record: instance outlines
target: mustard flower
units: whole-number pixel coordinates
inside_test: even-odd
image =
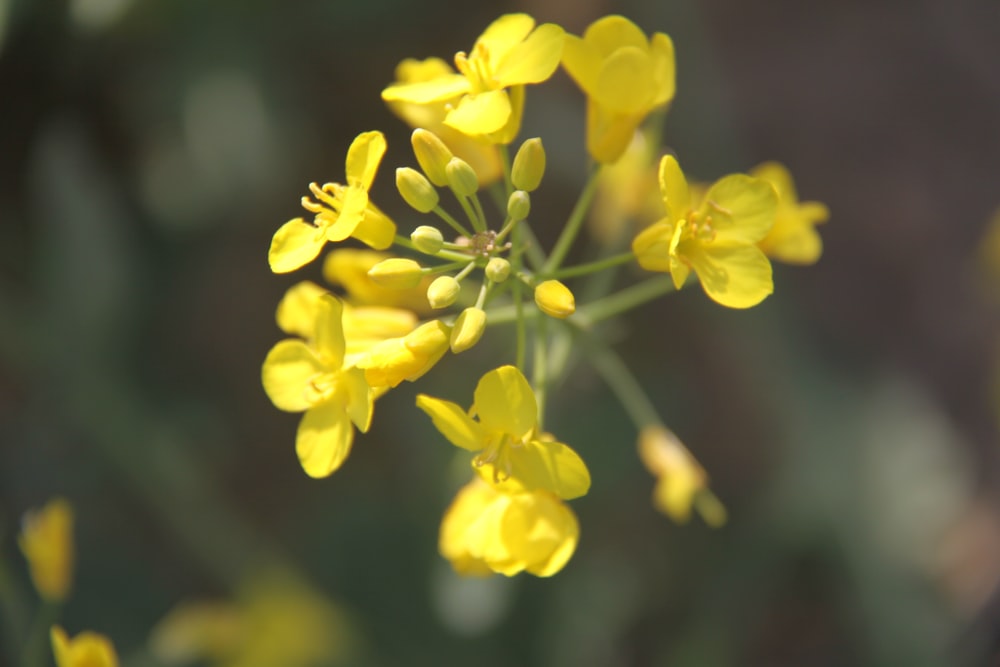
[[[668,155],[661,160],[659,171],[660,190],[667,212],[666,217],[639,233],[633,241],[632,248],[640,265],[650,271],[669,272],[676,288],[680,289],[693,269],[707,295],[722,305],[733,308],[746,308],[758,304],[773,291],[772,270],[767,257],[757,245],[774,223],[777,201],[775,190],[767,181],[740,174],[726,176],[714,183],[695,208],[687,182],[675,158]]]
[[[545,490],[513,494],[503,493],[479,479],[475,479],[461,489],[443,518],[439,538],[439,550],[459,574],[484,576],[494,572],[509,576],[525,571],[544,578],[560,571],[573,554],[579,537],[578,521],[572,510],[555,495]]]
[[[818,202],[799,202],[793,180],[786,166],[776,162],[767,162],[756,167],[750,171],[751,175],[769,182],[775,188],[778,198],[775,222],[768,234],[757,245],[771,258],[785,263],[805,265],[816,263],[822,253],[822,240],[814,226],[828,220],[829,212],[826,206]]]
[[[52,626],[50,633],[56,667],[118,667],[119,663],[117,655],[112,643],[106,636],[92,632],[82,632],[71,640],[61,626]]]
[[[548,79],[559,65],[565,34],[562,28],[554,24],[535,25],[535,19],[525,14],[507,14],[494,21],[477,40],[469,54],[460,51],[455,57],[456,72],[442,72],[434,78],[412,83],[399,83],[388,86],[382,93],[383,100],[391,104],[397,102],[420,105],[452,103],[443,120],[445,125],[471,137],[482,137],[493,143],[510,143],[519,131],[524,101],[523,85],[540,83]]]
[[[309,476],[316,478],[328,476],[340,467],[348,455],[353,442],[355,427],[366,433],[371,423],[374,397],[361,369],[345,364],[345,344],[342,303],[330,294],[322,297],[318,307],[314,340],[288,339],[279,342],[268,353],[262,368],[262,382],[266,393],[277,408],[290,412],[305,412],[297,430],[296,449],[302,467]]]
[[[427,289],[433,278],[429,276],[416,287],[409,289],[388,288],[378,284],[367,273],[377,264],[392,257],[390,254],[363,249],[349,248],[339,248],[327,253],[323,263],[323,275],[326,281],[335,286],[341,287],[346,292],[345,300],[353,306],[382,306],[403,308],[423,313],[431,310],[426,295]]]
[[[346,161],[347,186],[330,182],[321,187],[314,183],[309,185],[315,200],[303,197],[302,207],[316,215],[311,224],[302,218],[296,218],[286,223],[274,234],[268,256],[270,267],[274,273],[287,273],[302,267],[316,258],[327,241],[339,242],[349,238],[354,238],[378,250],[387,248],[393,243],[396,225],[369,200],[369,191],[386,148],[386,141],[381,132],[371,131],[358,135],[349,148]]]
[[[468,414],[458,404],[421,394],[417,398],[417,406],[430,416],[435,426],[453,445],[479,454],[473,460],[473,465],[482,478],[503,492],[529,492],[547,490],[564,499],[572,499],[586,494],[590,485],[590,473],[579,455],[566,445],[555,441],[538,430],[538,410],[534,393],[522,373],[514,366],[504,366],[486,373],[480,380],[474,394],[474,402]]]
[[[19,546],[27,561],[34,586],[43,599],[53,602],[61,602],[68,597],[72,583],[74,560],[73,523],[73,512],[69,502],[62,498],[56,498],[49,501],[42,509],[28,512],[24,515],[22,533],[19,539]]]
[[[366,380],[371,387],[379,391],[383,391],[397,386],[404,380],[413,382],[429,371],[444,355],[448,349],[452,328],[438,320],[432,320],[423,324],[404,336],[387,339],[374,345],[358,358],[355,362],[358,367],[364,370]]]
[[[601,18],[589,26],[582,38],[567,34],[562,60],[563,66],[587,96],[587,148],[594,160],[601,163],[614,163],[627,148],[636,129],[653,110],[669,103],[675,94],[675,63],[673,42],[666,34],[656,33],[648,40],[640,28],[624,17],[614,15]]]
[[[697,506],[708,524],[718,526],[726,522],[726,510],[708,488],[708,478],[704,469],[670,430],[659,426],[650,426],[641,431],[638,444],[640,457],[646,468],[658,478],[653,497],[653,503],[655,507],[678,523],[685,523],[689,520],[692,507]]]

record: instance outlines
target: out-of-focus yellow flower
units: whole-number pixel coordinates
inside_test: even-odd
[[[44,599],[53,602],[63,602],[69,594],[72,584],[74,561],[73,512],[69,502],[62,498],[51,499],[42,509],[27,512],[23,518],[23,525],[19,545],[28,563],[32,581],[39,594]]]
[[[486,373],[480,380],[474,393],[474,402],[468,414],[458,404],[421,394],[417,398],[417,406],[430,416],[436,428],[454,445],[479,454],[473,460],[473,465],[482,478],[501,491],[511,493],[547,490],[564,499],[572,499],[586,494],[590,485],[590,474],[582,459],[568,446],[538,432],[537,405],[534,393],[521,372],[513,366],[504,366]]]
[[[638,126],[651,111],[670,102],[675,94],[675,61],[672,41],[666,34],[656,33],[648,40],[640,28],[624,17],[614,15],[601,18],[589,26],[582,38],[567,34],[562,58],[563,66],[587,96],[587,147],[592,157],[599,163],[614,163],[627,148]]]
[[[555,495],[542,489],[527,493],[504,494],[480,479],[476,479],[461,489],[443,518],[439,538],[439,550],[459,574],[486,576],[493,572],[511,576],[523,571],[545,577],[555,574],[566,564],[574,552],[579,536],[578,522],[572,510]]]
[[[345,300],[352,305],[367,305],[405,308],[421,313],[425,313],[431,310],[426,297],[426,291],[433,277],[427,276],[417,287],[410,289],[387,288],[378,284],[368,275],[368,271],[378,263],[392,256],[388,254],[361,249],[341,248],[329,252],[324,260],[323,269],[324,278],[332,285],[341,287],[346,292]]]
[[[368,430],[371,421],[374,397],[361,369],[345,364],[346,344],[342,320],[343,307],[340,301],[331,295],[323,295],[317,308],[317,315],[313,340],[287,339],[279,342],[268,353],[262,368],[262,381],[265,391],[276,407],[284,411],[305,413],[298,427],[296,449],[301,464],[307,474],[315,478],[328,476],[339,468],[348,455],[353,442],[355,426],[364,433]]]
[[[600,171],[597,191],[589,221],[590,230],[603,245],[611,245],[633,235],[637,225],[643,227],[663,217],[663,202],[659,192],[657,169],[654,153],[656,148],[643,132],[636,132],[630,144],[620,159],[614,163],[606,166]]]
[[[695,208],[685,176],[673,156],[665,156],[660,163],[659,182],[667,214],[661,221],[642,231],[633,241],[633,250],[641,267],[651,271],[669,272],[676,288],[680,289],[693,269],[706,294],[721,305],[733,308],[746,308],[758,304],[773,291],[771,263],[757,243],[766,236],[774,222],[778,199],[774,189],[767,181],[742,174],[729,175],[715,182]]]
[[[815,263],[820,258],[822,251],[822,240],[815,227],[829,218],[829,211],[824,204],[817,202],[799,202],[793,179],[785,166],[776,162],[766,162],[749,171],[751,175],[769,182],[775,189],[778,199],[775,223],[769,232],[757,245],[771,258],[785,263],[806,265]]]
[[[371,387],[379,391],[395,387],[405,380],[413,382],[430,370],[447,352],[452,329],[437,319],[423,324],[404,336],[388,339],[378,343],[370,348],[355,361],[356,365],[364,370],[366,380]]]
[[[372,131],[359,134],[349,147],[346,163],[347,186],[330,182],[321,187],[314,183],[309,185],[315,200],[303,197],[302,206],[316,216],[311,224],[302,218],[296,218],[286,223],[274,234],[268,256],[270,267],[276,273],[286,273],[296,270],[316,258],[327,241],[339,242],[349,238],[354,238],[378,250],[387,248],[393,243],[396,225],[369,200],[369,191],[386,148],[385,138],[379,131]]]
[[[113,644],[106,636],[97,633],[85,631],[70,639],[61,626],[52,626],[50,633],[56,667],[118,667],[119,663]]]
[[[708,477],[703,468],[670,430],[659,426],[650,426],[641,431],[638,443],[640,457],[647,469],[658,478],[653,496],[653,502],[655,507],[678,523],[685,523],[689,520],[692,507],[696,506],[708,524],[716,528],[726,522],[726,510],[708,488]]]
[[[400,100],[387,101],[389,108],[411,127],[430,131],[442,141],[454,155],[466,161],[473,167],[483,187],[500,179],[502,175],[502,163],[497,145],[467,135],[446,125],[444,120],[465,93],[461,93],[449,98],[426,104],[411,103]],[[441,58],[429,58],[425,60],[405,59],[396,68],[394,86],[423,83],[453,76],[455,71]]]
[[[534,19],[526,14],[508,14],[494,21],[477,40],[468,56],[463,51],[455,55],[455,63],[459,72],[441,71],[434,77],[411,83],[400,82],[387,87],[381,95],[386,102],[414,105],[438,105],[449,102],[452,106],[445,114],[443,124],[471,137],[482,137],[493,143],[509,143],[518,134],[523,110],[524,85],[540,83],[548,79],[559,65],[565,34],[562,28],[554,24],[543,24],[536,28]]]

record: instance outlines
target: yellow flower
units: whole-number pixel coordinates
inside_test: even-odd
[[[74,564],[73,511],[66,499],[56,498],[47,503],[41,510],[29,511],[24,515],[22,533],[19,539],[19,545],[28,563],[32,580],[39,594],[43,599],[54,602],[60,602],[66,599],[70,591]]]
[[[321,187],[314,183],[309,186],[315,200],[305,196],[301,202],[305,209],[315,214],[312,225],[299,217],[286,223],[274,234],[268,256],[270,267],[276,273],[287,273],[302,267],[316,258],[327,241],[338,242],[352,237],[376,249],[386,249],[393,243],[396,225],[370,201],[368,193],[386,149],[386,141],[381,132],[373,131],[359,134],[349,147],[346,163],[347,186],[330,182]]]
[[[670,102],[675,94],[675,61],[672,41],[666,34],[656,33],[648,40],[642,31],[630,21],[620,16],[607,16],[589,25],[582,38],[567,34],[562,60],[563,66],[587,96],[587,147],[592,157],[599,163],[614,163],[627,148],[637,127],[651,111]]]
[[[345,300],[353,305],[365,305],[398,307],[425,313],[431,310],[425,294],[433,276],[427,276],[416,288],[406,289],[387,288],[378,284],[368,275],[368,271],[377,264],[391,257],[389,254],[354,248],[339,248],[328,253],[323,264],[323,276],[332,285],[342,287],[346,293]]]
[[[708,524],[717,527],[726,522],[726,510],[708,488],[708,478],[703,468],[671,431],[658,425],[642,429],[639,438],[639,454],[646,468],[658,478],[654,492],[653,501],[655,507],[678,523],[684,523],[689,520],[692,507],[696,506]]]
[[[382,96],[387,103],[399,102],[420,105],[453,104],[442,121],[445,125],[471,137],[483,137],[493,143],[510,143],[518,133],[523,109],[525,84],[535,84],[547,80],[559,65],[565,33],[562,28],[554,24],[543,24],[536,28],[534,19],[526,14],[508,14],[494,21],[477,40],[469,54],[462,52],[455,55],[455,62],[458,72],[442,71],[435,77],[413,83],[392,84],[383,91]]]
[[[511,576],[525,570],[538,576],[546,577],[557,573],[572,556],[579,538],[579,527],[576,517],[570,508],[553,494],[544,490],[513,494],[503,493],[478,479],[461,489],[443,518],[439,539],[439,550],[458,573],[468,575],[488,575],[493,572]]]
[[[687,182],[674,156],[665,156],[660,163],[659,182],[667,214],[664,219],[641,232],[634,240],[632,247],[643,269],[670,273],[676,288],[680,289],[693,269],[706,294],[721,305],[733,308],[746,308],[758,304],[773,291],[771,264],[757,244],[768,233],[774,221],[778,198],[774,189],[767,181],[742,174],[729,175],[717,181],[708,190],[695,209]]]
[[[364,370],[366,380],[371,387],[380,391],[395,387],[404,380],[413,382],[430,370],[447,352],[452,329],[438,320],[432,320],[423,324],[404,336],[387,339],[374,345],[357,358],[355,364]]]
[[[591,231],[603,245],[613,245],[634,233],[633,229],[643,227],[662,217],[663,209],[662,198],[659,194],[655,147],[645,132],[635,132],[631,142],[622,156],[616,162],[601,169],[592,212],[588,219]]]
[[[50,633],[56,667],[118,667],[119,662],[113,645],[109,639],[103,635],[91,632],[82,632],[72,639],[68,637],[65,631],[59,626],[52,626]]]
[[[468,414],[454,403],[424,395],[417,396],[417,405],[430,416],[436,428],[454,445],[480,454],[473,459],[473,465],[482,478],[501,491],[509,493],[542,490],[547,490],[564,499],[572,499],[586,494],[590,485],[590,474],[582,459],[569,447],[538,431],[536,400],[533,391],[521,372],[513,366],[505,366],[486,373],[480,380],[474,393],[474,403]]]
[[[297,454],[305,472],[313,478],[326,477],[339,468],[349,453],[354,437],[354,426],[365,433],[370,426],[374,397],[361,369],[345,364],[345,339],[342,319],[343,307],[340,301],[331,295],[322,297],[318,308],[313,340],[287,339],[279,342],[268,353],[262,368],[262,383],[267,394],[277,408],[291,412],[305,412],[298,428],[296,443]]]
[[[794,183],[787,168],[776,162],[767,162],[756,167],[749,173],[753,176],[765,180],[775,188],[778,198],[776,217],[774,225],[766,237],[759,242],[758,246],[772,259],[791,264],[813,264],[818,260],[822,252],[822,240],[814,226],[824,222],[829,218],[829,212],[826,206],[818,202],[799,202]]]

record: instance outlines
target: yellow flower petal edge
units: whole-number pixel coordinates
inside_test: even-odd
[[[85,631],[70,639],[61,626],[52,626],[50,633],[56,667],[118,667],[119,663],[117,654],[111,641],[105,636],[97,633]]]
[[[54,602],[60,602],[66,599],[71,589],[75,556],[73,533],[73,510],[68,501],[62,498],[54,498],[40,509],[27,512],[23,518],[23,529],[18,541],[21,550],[27,560],[32,581],[42,599]]]
[[[817,202],[799,202],[792,175],[785,166],[776,162],[768,162],[751,169],[751,175],[766,181],[774,187],[778,197],[778,204],[774,225],[768,233],[758,244],[768,257],[787,264],[808,265],[818,261],[822,253],[823,245],[821,237],[816,229],[816,225],[826,222],[830,212],[824,204]]]
[[[652,501],[656,508],[678,523],[686,523],[690,518],[692,509],[696,507],[710,526],[717,527],[726,522],[726,509],[708,488],[708,477],[704,470],[673,432],[661,426],[650,426],[640,432],[638,443],[639,456],[644,465],[657,479]]]

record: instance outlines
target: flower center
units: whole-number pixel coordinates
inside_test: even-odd
[[[337,393],[340,387],[339,378],[339,373],[329,371],[316,374],[310,378],[305,387],[305,399],[309,404],[314,405],[328,400],[334,397]]]

